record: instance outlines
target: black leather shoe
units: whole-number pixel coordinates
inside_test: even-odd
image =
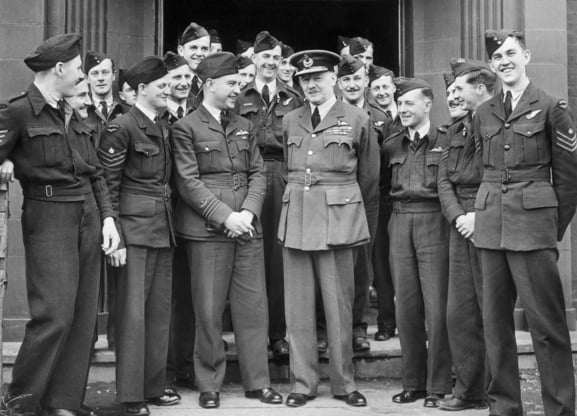
[[[258,399],[262,402],[268,404],[282,404],[283,400],[282,396],[272,388],[264,388],[259,390],[247,391],[245,393],[245,397],[250,398],[254,398]]]
[[[364,395],[357,391],[354,391],[350,393],[345,395],[335,395],[333,396],[335,399],[345,401],[346,404],[352,406],[358,407],[362,407],[367,405],[367,403],[366,399]]]
[[[424,403],[424,407],[431,408],[437,408],[438,406],[438,401],[444,397],[444,394],[432,393],[427,393],[427,395],[425,398]]]
[[[382,331],[380,330],[375,333],[374,338],[375,341],[386,341],[392,338],[393,334],[392,335],[390,331],[386,331],[384,330]]]
[[[393,396],[392,399],[393,402],[402,404],[415,402],[417,400],[422,399],[426,397],[426,393],[427,392],[423,391],[403,390],[402,392]]]
[[[124,414],[126,416],[149,416],[150,412],[148,407],[146,403],[138,402],[123,402]]]
[[[199,397],[199,405],[202,407],[207,409],[212,408],[217,408],[221,405],[220,404],[219,392],[202,392]]]
[[[323,339],[321,339],[317,341],[317,346],[318,352],[319,354],[323,354],[327,352],[328,350],[328,341]]]
[[[274,358],[277,359],[284,358],[289,356],[289,347],[288,343],[285,339],[281,339],[272,343],[271,348],[273,355]]]
[[[453,397],[448,398],[440,399],[437,402],[438,407],[443,410],[454,411],[459,411],[469,409],[484,409],[488,408],[488,403],[484,400],[469,400]]]
[[[309,401],[313,400],[316,396],[310,396],[305,394],[297,393],[292,393],[287,397],[286,404],[287,406],[292,407],[300,407],[304,405]]]
[[[96,409],[90,407],[84,404],[81,404],[80,408],[75,411],[76,415],[79,416],[98,416],[98,411],[97,413]]]
[[[353,351],[356,352],[366,351],[370,350],[370,345],[365,336],[357,336],[353,338]]]
[[[156,397],[147,399],[147,403],[158,406],[171,406],[180,403],[181,397],[174,389],[170,388],[166,388],[161,396]]]
[[[44,408],[42,414],[45,416],[76,416],[76,412],[72,410],[67,409],[55,408]]]

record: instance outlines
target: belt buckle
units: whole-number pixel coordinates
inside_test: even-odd
[[[46,197],[50,197],[49,198],[53,196],[53,190],[51,185],[46,185],[45,188],[45,193]]]
[[[501,171],[501,180],[502,184],[507,184],[510,182],[511,178],[511,176],[508,169],[506,168]]]
[[[237,173],[233,174],[233,188],[235,191],[239,189],[240,187],[240,177]]]
[[[310,187],[312,184],[312,177],[311,173],[305,173],[304,180],[304,185]]]

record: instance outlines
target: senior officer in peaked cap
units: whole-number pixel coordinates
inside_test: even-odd
[[[113,206],[120,219],[123,246],[109,257],[109,262],[115,267],[127,265],[117,280],[116,367],[117,400],[122,403],[126,416],[145,416],[149,414],[148,404],[163,406],[177,404],[181,398],[173,389],[164,389],[169,334],[172,281],[172,249],[174,242],[171,215],[172,207],[170,182],[172,162],[167,123],[158,117],[159,110],[165,107],[168,91],[167,69],[159,56],[149,56],[129,68],[125,75],[126,80],[137,93],[135,106],[108,126],[102,136],[98,153],[104,167]]]
[[[235,110],[243,117],[251,121],[259,149],[264,159],[267,179],[267,188],[261,217],[263,232],[269,316],[269,343],[275,358],[285,357],[290,353],[285,339],[286,331],[283,290],[282,247],[275,241],[285,185],[282,175],[282,168],[284,159],[282,142],[283,132],[283,117],[289,112],[301,106],[302,101],[297,91],[277,79],[277,70],[282,58],[282,48],[280,42],[266,31],[262,31],[256,37],[254,45],[254,55],[252,59],[256,66],[256,79],[244,88],[236,101]]]
[[[115,250],[119,242],[113,211],[101,166],[91,143],[93,132],[82,123],[62,99],[75,95],[75,87],[83,78],[80,54],[80,34],[65,34],[48,39],[23,61],[35,73],[34,80],[26,92],[0,106],[0,159],[2,163],[9,157],[14,163],[16,177],[22,186],[24,201],[21,221],[26,258],[26,280],[31,318],[26,327],[25,335],[13,368],[12,380],[8,388],[6,402],[18,413],[39,413],[42,407],[44,414],[64,416],[94,412],[81,406],[89,369],[92,341],[96,321],[101,259],[101,250],[108,254]]]
[[[378,151],[370,119],[362,110],[338,101],[334,94],[336,76],[333,71],[340,58],[335,53],[319,50],[309,50],[292,55],[291,64],[298,68],[296,75],[309,103],[287,114],[284,119],[284,147],[288,182],[284,195],[277,239],[284,245],[283,254],[285,281],[285,305],[290,351],[291,393],[287,399],[287,406],[302,406],[317,395],[319,381],[315,310],[315,285],[321,289],[327,323],[330,358],[331,391],[335,398],[354,406],[366,406],[366,399],[356,388],[352,358],[352,309],[354,297],[354,276],[355,248],[370,242],[370,237],[365,210],[365,203],[372,200],[378,189]]]
[[[574,214],[577,201],[577,137],[571,112],[565,99],[554,99],[529,81],[526,71],[531,55],[525,44],[524,33],[515,30],[503,29],[485,32],[485,44],[492,68],[502,82],[502,91],[477,109],[473,130],[481,145],[484,172],[475,203],[475,245],[478,249],[483,281],[483,319],[487,353],[492,379],[488,389],[490,412],[496,415],[518,416],[523,414],[521,399],[512,302],[516,294],[524,306],[540,373],[545,415],[575,415],[575,386],[569,334],[566,322],[564,296],[557,264],[558,255],[557,242],[561,240]]]
[[[262,232],[260,220],[266,186],[263,161],[258,148],[252,124],[247,120],[232,113],[238,94],[240,78],[235,57],[232,53],[215,53],[206,58],[198,67],[198,73],[203,81],[203,102],[196,111],[173,125],[173,138],[175,169],[175,181],[180,197],[176,210],[176,233],[184,240],[189,262],[194,311],[196,316],[196,333],[194,363],[199,393],[199,405],[205,408],[214,408],[220,405],[220,393],[226,370],[226,357],[222,338],[222,319],[227,297],[229,298],[242,378],[246,397],[259,399],[266,404],[282,404],[282,396],[270,387],[267,346],[267,331],[268,327]]]
[[[437,407],[437,400],[451,391],[451,361],[446,326],[449,226],[442,214],[437,189],[437,172],[441,154],[447,143],[445,133],[432,125],[429,118],[433,97],[431,87],[423,80],[412,78],[402,78],[397,81],[397,99],[399,113],[404,130],[387,138],[383,144],[383,163],[389,166],[391,173],[390,193],[393,206],[393,212],[389,222],[390,250],[390,263],[396,295],[396,316],[402,352],[403,392],[392,396],[395,403],[409,403],[425,397],[424,407]]]

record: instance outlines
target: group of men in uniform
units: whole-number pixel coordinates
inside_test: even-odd
[[[354,381],[353,352],[369,349],[365,318],[370,284],[376,287],[379,313],[376,340],[388,340],[398,330],[402,352],[403,391],[392,397],[398,405],[424,399],[424,406],[452,410],[489,407],[492,415],[522,416],[513,320],[516,295],[525,307],[541,375],[545,414],[574,415],[575,397],[572,362],[556,248],[574,213],[577,202],[577,133],[566,101],[553,99],[530,82],[525,71],[530,58],[523,33],[512,30],[486,31],[488,63],[461,58],[451,61],[452,73],[447,78],[447,99],[452,119],[449,126],[437,127],[430,122],[434,92],[425,80],[395,77],[391,70],[373,65],[373,44],[364,38],[339,38],[340,54],[322,50],[294,51],[265,30],[257,35],[249,57],[219,51],[220,38],[194,22],[181,35],[176,53],[146,57],[118,75],[118,99],[112,88],[116,70],[113,59],[94,50],[86,53],[83,76],[78,34],[65,34],[47,40],[24,60],[36,77],[27,91],[0,107],[0,178],[11,179],[11,167],[24,192],[22,224],[27,264],[26,275],[31,318],[15,366],[6,401],[12,408],[51,416],[96,415],[83,401],[95,328],[102,251],[106,256],[114,319],[107,338],[117,357],[117,396],[127,416],[148,416],[149,405],[168,406],[180,403],[180,395],[166,384],[167,365],[179,383],[198,386],[200,407],[217,409],[226,369],[226,344],[222,340],[224,310],[229,301],[245,397],[299,408],[317,396],[319,383],[318,353],[328,353],[331,395],[351,406],[367,406]],[[270,386],[267,346],[275,358],[289,357],[291,390],[286,400]]]

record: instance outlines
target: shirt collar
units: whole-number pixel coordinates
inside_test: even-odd
[[[348,104],[352,105],[361,109],[364,109],[365,100],[364,96],[355,104],[349,103],[343,96],[343,101]]]
[[[336,96],[332,95],[333,96],[319,106],[312,105],[311,103],[311,113],[314,112],[315,107],[318,107],[320,117],[321,121],[327,114],[337,101]]]
[[[175,116],[177,116],[177,113],[178,107],[182,107],[184,112],[183,114],[186,114],[187,107],[186,104],[186,99],[183,104],[179,104],[169,98],[167,100],[167,108],[170,113]]]
[[[409,138],[412,142],[417,131],[419,133],[419,137],[422,138],[428,135],[430,128],[431,124],[429,119],[420,129],[416,130],[413,130],[413,129],[409,127],[408,129],[409,133]]]
[[[276,94],[277,86],[276,78],[271,81],[271,82],[267,83],[269,90],[269,96],[272,100],[272,97]],[[265,84],[265,83],[260,80],[257,78],[255,78],[255,84],[257,91],[261,94],[262,94],[262,90]]]
[[[525,78],[521,83],[513,88],[503,84],[503,100],[504,102],[507,92],[509,91],[511,92],[512,100],[512,108],[514,108],[528,86],[530,82],[529,78]]]
[[[217,121],[220,125],[221,119],[221,110],[209,104],[205,101],[202,104],[208,111]]]
[[[142,107],[139,103],[135,103],[135,107],[136,107],[148,118],[154,123],[157,115],[158,114],[154,111],[149,110]]]
[[[60,97],[56,94],[47,90],[41,85],[35,81],[34,80],[34,84],[48,105],[53,108],[58,109],[58,104],[62,97]]]
[[[114,99],[112,95],[111,95],[106,99],[104,100],[94,96],[91,97],[94,104],[100,108],[100,105],[102,101],[106,102],[106,104],[109,109],[113,106],[114,102]]]

